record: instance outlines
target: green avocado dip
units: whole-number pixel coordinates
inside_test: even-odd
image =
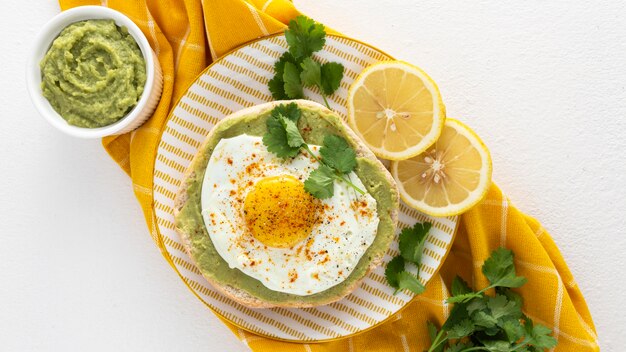
[[[399,205],[397,192],[389,180],[388,175],[376,160],[358,156],[355,172],[365,186],[369,194],[376,200],[379,223],[376,237],[347,279],[339,284],[324,291],[306,296],[300,296],[271,290],[257,280],[237,269],[231,268],[216,250],[207,232],[201,213],[201,192],[204,174],[213,151],[219,140],[245,134],[261,137],[267,130],[266,121],[271,112],[271,107],[264,111],[227,119],[216,125],[190,165],[189,176],[184,182],[184,204],[177,204],[178,213],[175,220],[175,225],[184,242],[188,245],[189,254],[203,275],[212,283],[241,290],[265,302],[276,304],[293,304],[316,305],[322,302],[328,302],[345,295],[367,272],[371,264],[381,258],[388,248],[395,234],[395,222],[393,214],[397,212]],[[359,147],[346,130],[339,117],[320,109],[299,105],[302,112],[298,127],[307,143],[321,145],[326,134],[338,134],[347,139],[354,149]]]
[[[52,106],[70,125],[89,128],[103,127],[114,123],[121,119],[135,106],[143,93],[146,80],[146,67],[145,60],[139,47],[126,28],[117,26],[113,20],[87,20],[71,24],[61,31],[40,63],[42,78],[41,86],[44,96]]]

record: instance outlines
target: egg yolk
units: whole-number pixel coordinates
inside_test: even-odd
[[[289,175],[268,177],[258,181],[247,195],[244,202],[244,216],[249,232],[258,240],[267,246],[284,248],[291,247],[308,237],[316,220],[319,203],[309,193],[305,191],[303,183],[294,177]]]

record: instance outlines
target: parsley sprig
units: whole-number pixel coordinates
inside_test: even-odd
[[[401,290],[406,289],[416,294],[424,293],[425,287],[418,279],[422,254],[426,238],[432,224],[428,222],[424,223],[417,223],[411,228],[404,228],[399,235],[399,246],[400,254],[394,258],[389,262],[385,271],[385,275],[388,282],[392,287],[396,288],[396,293]],[[417,266],[417,276],[405,270],[405,266],[406,262],[412,263]]]
[[[286,159],[295,157],[303,150],[321,165],[312,172],[304,183],[305,190],[317,198],[322,199],[332,197],[334,193],[334,184],[336,180],[344,182],[361,194],[366,193],[349,180],[348,174],[356,168],[356,153],[344,138],[336,135],[325,135],[323,144],[319,151],[321,158],[312,151],[302,136],[297,125],[302,113],[296,103],[281,104],[274,108],[266,123],[267,131],[263,138],[263,142],[269,151],[281,158]]]
[[[317,87],[321,94],[327,107],[331,109],[326,96],[332,95],[338,88],[343,77],[344,68],[342,64],[334,62],[321,63],[312,58],[313,53],[322,49],[325,43],[326,32],[324,26],[305,16],[301,15],[290,21],[288,28],[285,32],[286,40],[289,46],[289,50],[283,54],[274,66],[275,74],[268,84],[273,97],[277,100],[295,99],[304,98],[303,87]]]
[[[490,283],[488,287],[477,292],[472,291],[466,282],[457,276],[453,281],[451,289],[452,295],[446,302],[455,304],[447,320],[440,329],[430,322],[426,325],[432,342],[428,352],[460,352],[481,351],[504,352],[533,352],[551,348],[557,345],[550,329],[540,324],[533,324],[532,320],[522,312],[523,301],[520,295],[509,289],[521,286],[526,282],[525,278],[516,275],[512,251],[503,248],[499,248],[493,252],[483,265],[482,271]],[[486,296],[485,291],[490,288],[495,288],[495,296]]]

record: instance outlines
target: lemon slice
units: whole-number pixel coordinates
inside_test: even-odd
[[[452,119],[447,119],[439,139],[423,153],[407,160],[392,162],[391,167],[391,173],[397,182],[401,198],[410,206],[418,210],[433,216],[448,216],[460,214],[479,202],[485,195],[490,185],[492,170],[491,158],[488,150],[478,136],[470,129],[459,121]]]
[[[350,88],[348,96],[348,121],[354,131],[378,157],[393,160],[403,160],[419,154],[435,142],[440,134],[445,118],[445,109],[437,86],[426,73],[417,67],[401,61],[386,61],[368,67],[359,75]]]

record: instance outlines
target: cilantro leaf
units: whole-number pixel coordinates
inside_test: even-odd
[[[432,343],[434,342],[438,333],[438,329],[432,322],[428,321],[427,322],[427,328],[429,337]]]
[[[469,319],[464,319],[459,322],[451,327],[448,331],[448,338],[453,339],[459,339],[469,335],[474,332],[475,328],[473,322]]]
[[[528,281],[523,277],[516,276],[516,275],[512,251],[502,248],[500,248],[492,252],[491,256],[484,262],[482,269],[483,274],[485,275],[490,282],[492,286],[509,287],[520,287]]]
[[[356,154],[355,152],[345,139],[337,135],[326,135],[323,141],[323,145],[320,149],[320,154],[326,164],[335,169],[341,173],[350,173],[356,166]]]
[[[435,338],[437,338],[437,334],[439,333],[439,328],[438,330],[434,323],[431,323],[430,320],[426,321],[426,327],[428,330],[428,337],[430,337],[430,341],[431,343],[435,342]],[[399,257],[394,258],[395,259]]]
[[[464,351],[464,350],[474,346],[471,342],[463,343],[460,342],[455,344],[450,344],[449,348],[445,351],[448,352],[460,352]]]
[[[305,16],[301,15],[290,21],[288,28],[285,32],[285,37],[289,48],[274,64],[275,75],[268,83],[268,87],[274,99],[280,100],[285,99],[298,99],[303,97],[303,86],[309,87],[314,86],[318,87],[326,105],[330,109],[326,96],[335,92],[338,88],[343,77],[344,68],[342,64],[334,62],[326,63],[322,65],[311,57],[313,53],[322,49],[325,43],[326,32],[324,26]]]
[[[507,352],[511,351],[511,345],[508,341],[496,340],[482,340],[481,342],[488,351],[495,352]]]
[[[450,297],[446,300],[448,304],[449,303],[461,303],[468,302],[473,299],[481,297],[481,294],[473,292],[469,292],[471,293],[462,294]]]
[[[443,352],[445,347],[445,343],[443,343],[446,339],[443,335],[443,331],[439,331],[439,329],[431,322],[427,320],[427,328],[431,343],[431,347],[428,352]],[[443,341],[442,339],[443,336]]]
[[[387,265],[385,272],[385,276],[390,286],[395,288],[399,288],[398,275],[401,272],[405,270],[405,264],[403,259],[401,256],[397,256],[391,260]]]
[[[507,317],[520,319],[521,315],[521,307],[518,307],[515,302],[508,300],[506,296],[500,295],[495,296],[497,297],[488,297],[487,302],[487,306],[490,310],[491,314],[496,320]]]
[[[296,103],[291,103],[287,104],[281,104],[275,107],[271,112],[271,116],[277,118],[281,115],[296,123],[298,122],[301,116],[301,111]]]
[[[303,60],[301,64],[302,70],[300,77],[303,85],[306,86],[320,86],[322,78],[321,73],[321,68],[320,64],[309,57],[308,57]]]
[[[305,142],[301,135],[297,126],[295,122],[281,114],[279,116],[279,120],[286,132],[287,142],[290,147],[298,148],[299,149]]]
[[[419,295],[425,291],[425,287],[419,280],[419,279],[412,274],[406,271],[403,271],[398,274],[398,289],[400,290],[407,289],[412,292]]]
[[[289,51],[283,53],[279,60],[275,62],[274,66],[275,72],[276,75],[282,77],[284,73],[284,68],[286,63],[289,62],[294,64],[297,65],[297,61]]]
[[[453,297],[448,299],[448,303],[455,303],[447,319],[442,326],[442,331],[447,332],[445,340],[431,342],[428,352],[453,351],[459,352],[479,350],[497,352],[536,352],[555,347],[557,343],[550,329],[540,324],[534,325],[531,319],[522,313],[522,297],[509,288],[524,285],[527,279],[516,275],[513,255],[511,251],[501,248],[492,252],[491,256],[484,263],[482,269],[483,274],[489,279],[491,285],[473,293],[468,284],[458,277],[453,280],[451,290]],[[495,288],[496,294],[488,297],[484,292],[491,288]],[[463,345],[471,342],[474,345]]]
[[[325,165],[320,165],[317,169],[313,170],[307,179],[304,183],[304,189],[315,197],[319,199],[323,199],[331,197],[334,193],[334,174],[333,170],[329,167]]]
[[[406,228],[401,231],[399,238],[399,247],[401,255],[408,261],[416,264],[418,266],[421,261],[422,252],[425,244],[426,236],[432,225],[430,222],[426,222],[424,223],[417,223],[411,228]]]
[[[530,319],[526,318],[526,324],[525,328],[527,332],[526,338],[529,339],[528,343],[538,349],[547,349],[555,347],[557,343],[556,339],[550,335],[552,332],[552,330],[541,324],[534,325]]]
[[[344,66],[342,64],[335,62],[329,62],[321,65],[321,89],[324,94],[329,95],[333,94],[339,87],[341,81],[343,77],[344,70]]]
[[[470,293],[472,292],[468,285],[462,278],[457,275],[453,280],[451,288],[451,292],[453,296]]]
[[[524,335],[524,329],[522,325],[518,319],[509,319],[500,324],[501,327],[507,337],[509,342],[512,343],[516,342],[521,339]]]
[[[470,318],[469,314],[467,310],[467,303],[458,303],[453,306],[450,312],[448,319],[443,323],[442,329],[447,331],[464,319],[468,319]]]
[[[280,120],[274,116],[270,116],[267,120],[266,124],[267,128],[267,131],[262,139],[264,144],[270,152],[283,159],[295,157],[299,153],[300,147],[293,147],[289,144],[286,130]]]
[[[474,313],[471,318],[475,325],[485,328],[492,328],[496,326],[498,321],[496,321],[498,320],[491,315],[490,315],[486,312],[481,310]]]
[[[431,223],[416,223],[413,228],[406,228],[401,231],[399,241],[400,256],[393,259],[395,265],[404,267],[404,260],[410,261],[418,265],[418,271],[426,235],[431,226]],[[425,288],[418,278],[408,272],[402,271],[394,279],[398,281],[398,286],[392,286],[398,288],[398,290],[407,289],[416,294],[420,294],[424,292]],[[327,154],[332,150],[339,151],[328,156],[323,155],[323,162],[328,158],[338,158],[338,156],[343,154],[342,147],[349,147],[347,143],[343,138],[337,139],[332,138],[326,143],[330,136],[327,136],[324,141]],[[346,170],[354,168],[354,166],[342,164],[346,167],[341,166],[337,166],[337,170],[342,168]],[[322,148],[319,153],[322,154],[324,148]],[[334,165],[340,162],[333,161]],[[389,266],[393,263],[389,262],[387,270]],[[350,148],[351,153],[355,152]],[[352,153],[349,157],[353,157]],[[344,160],[344,156],[340,157]],[[402,264],[397,263],[402,262]]]
[[[292,54],[294,58],[299,59],[310,56],[314,52],[321,50],[325,43],[325,35],[326,35],[324,26],[305,16],[301,15],[290,21],[288,30],[285,31],[285,37],[288,44],[290,53]]]
[[[516,305],[521,308],[523,304],[523,302],[522,298],[518,293],[514,292],[508,288],[498,287],[496,289],[496,294],[500,295],[504,295],[510,301],[515,302]]]
[[[275,75],[268,83],[269,90],[272,95],[273,98],[277,100],[285,100],[289,98],[285,92],[284,87],[284,81],[282,80],[282,76]]]
[[[478,298],[480,299],[476,299],[470,300],[472,301],[467,304],[467,310],[469,314],[473,314],[474,312],[483,310],[487,308],[486,299],[486,297],[482,295],[481,294]]]
[[[457,275],[453,280],[451,290],[453,296],[447,299],[447,303],[456,303],[467,302],[474,298],[480,298],[481,295],[472,291],[464,280]]]
[[[274,65],[275,74],[273,78],[268,82],[269,89],[274,99],[279,100],[284,100],[289,98],[285,92],[283,76],[285,63],[290,62],[295,64],[297,62],[289,52],[285,52],[280,58]]]
[[[303,97],[303,91],[302,84],[300,80],[300,72],[297,66],[293,63],[289,62],[285,62],[284,67],[283,77],[284,85],[284,90],[287,96],[292,99],[297,99]]]
[[[320,167],[312,172],[304,184],[305,190],[318,199],[324,199],[332,196],[334,192],[334,183],[335,179],[343,181],[360,193],[365,194],[363,191],[343,176],[343,175],[335,166],[343,168],[346,162],[345,157],[339,161],[332,162],[337,156],[333,154],[329,159],[330,163],[321,160],[314,154],[306,143],[300,132],[297,124],[301,116],[301,111],[296,103],[282,104],[277,106],[271,111],[266,123],[267,131],[263,137],[263,142],[269,151],[281,158],[291,158],[297,156],[302,148],[321,163]],[[287,70],[290,64],[287,63]],[[340,138],[337,135],[333,138]],[[343,154],[347,153],[343,150]]]

